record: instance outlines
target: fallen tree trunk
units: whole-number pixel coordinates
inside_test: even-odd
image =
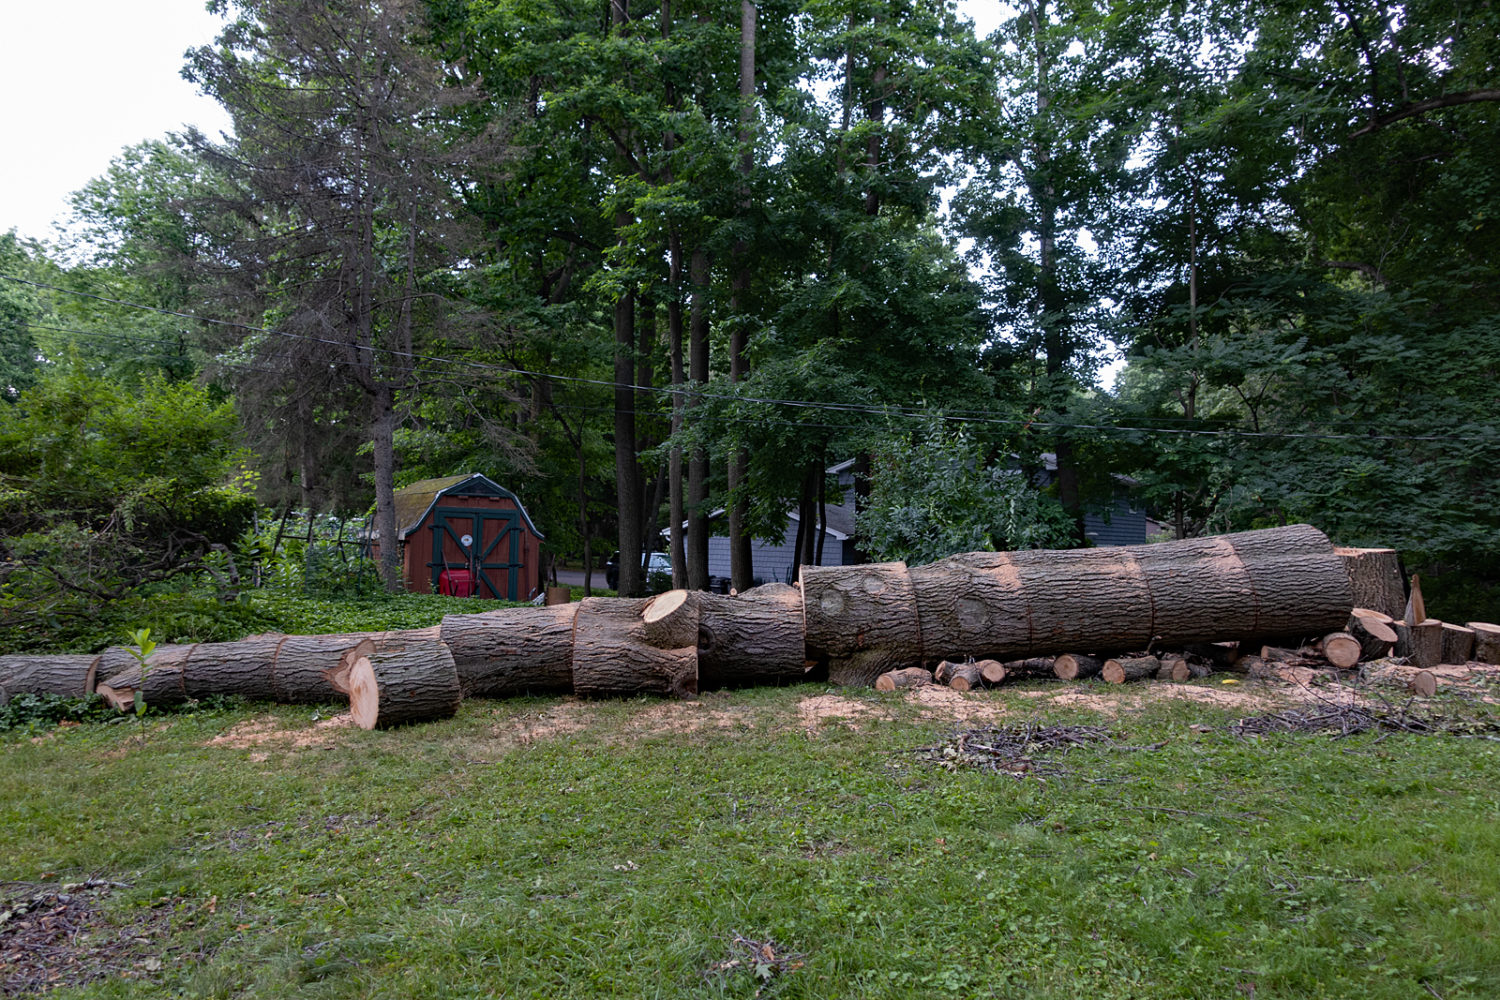
[[[252,636],[235,642],[201,644],[194,646],[182,666],[182,689],[189,699],[197,699],[210,695],[233,695],[255,700],[276,700],[278,694],[274,681],[278,649],[288,636],[278,634]]]
[[[1077,649],[1138,649],[1252,636],[1321,635],[1345,625],[1353,605],[1348,575],[1324,534],[1304,524],[1289,527],[1141,546],[1076,550],[962,554],[907,571],[902,563],[855,567],[808,567],[803,578],[809,651],[830,657],[830,679],[842,683],[869,683],[871,677],[896,666],[983,657],[1006,661]]]
[[[628,696],[645,693],[689,698],[698,691],[697,637],[698,631],[698,605],[687,591],[677,590],[651,598],[587,598],[579,603],[574,629],[573,686],[576,694],[595,697]]]
[[[1403,616],[1407,598],[1397,551],[1389,548],[1356,548],[1338,547],[1333,550],[1343,561],[1351,584],[1353,604],[1357,607],[1372,609],[1394,618]]]
[[[336,634],[312,636],[287,636],[278,648],[272,680],[276,700],[289,703],[314,704],[336,701],[349,694],[349,675],[360,659],[377,653],[398,651],[415,642],[436,640],[436,630],[413,630],[406,632]]]
[[[692,596],[698,608],[697,659],[699,690],[765,685],[782,685],[802,680],[807,670],[806,645],[804,641],[802,595],[796,588],[778,583],[753,588],[735,597],[695,592]]]
[[[912,579],[904,563],[892,562],[838,567],[803,566],[802,575],[804,602],[804,635],[807,648],[827,658],[830,682],[852,686],[869,686],[883,673],[922,662],[923,643]]]
[[[569,692],[573,686],[573,649],[575,620],[580,604],[564,603],[545,607],[504,609],[477,614],[447,615],[441,621],[440,636],[453,655],[464,696],[496,697],[533,693]]]
[[[0,657],[0,705],[6,704],[13,696],[25,693],[81,697],[94,692],[99,655],[77,655],[17,654]]]
[[[355,723],[366,730],[450,717],[455,714],[462,698],[457,670],[451,652],[442,641],[412,642],[404,649],[373,653],[356,660],[348,674],[350,711]]]
[[[133,666],[115,673],[106,683],[97,685],[96,690],[113,708],[122,712],[133,711],[135,691],[141,691],[145,706],[163,708],[181,704],[189,700],[184,681],[184,669],[196,645],[158,646],[148,658],[144,674],[138,661],[126,650],[124,655],[131,656]],[[102,657],[109,657],[113,650],[106,650]]]

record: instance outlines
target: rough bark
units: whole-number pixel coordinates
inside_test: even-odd
[[[144,678],[139,663],[131,657],[132,666],[111,676],[106,684],[97,685],[96,691],[117,711],[134,711],[134,691],[141,690],[145,704],[150,707],[167,707],[184,703],[189,699],[184,684],[184,668],[196,645],[160,646],[149,656]],[[122,647],[115,647],[117,661],[121,651],[126,657],[131,655]],[[112,650],[106,650],[102,656],[110,656]]]
[[[1062,551],[963,554],[910,570],[925,662],[985,656],[1005,660],[1073,649],[1141,649],[1152,643],[1170,646],[1243,636],[1320,635],[1345,624],[1352,606],[1348,577],[1324,535],[1309,526],[1298,526],[1142,546]],[[809,630],[809,647],[817,650],[822,639]],[[860,568],[843,566],[832,571],[852,573]]]
[[[404,723],[426,721],[450,717],[456,713],[462,697],[454,659],[446,645],[438,640],[411,644],[407,648],[359,657],[348,674],[350,710],[355,723],[364,729],[386,728]]]
[[[1110,659],[1103,664],[1101,674],[1104,680],[1113,684],[1120,684],[1132,681],[1155,677],[1162,667],[1160,660],[1154,656],[1145,656],[1141,657]]]
[[[1395,619],[1403,615],[1407,598],[1397,551],[1389,548],[1355,548],[1339,547],[1334,550],[1344,563],[1351,584],[1354,606],[1376,610]]]
[[[1365,661],[1382,658],[1389,655],[1396,642],[1396,633],[1389,623],[1367,616],[1352,614],[1345,630],[1356,639],[1360,646],[1360,660]]]
[[[1103,661],[1097,658],[1083,654],[1070,653],[1060,655],[1054,658],[1053,665],[1054,676],[1064,680],[1079,680],[1098,675],[1102,669]]]
[[[1470,621],[1465,626],[1475,632],[1475,648],[1473,654],[1474,659],[1480,662],[1500,665],[1500,625]]]
[[[687,698],[698,692],[697,633],[697,603],[672,596],[684,594],[677,590],[652,599],[590,598],[579,603],[574,630],[573,683],[576,694],[595,697],[628,696],[651,693]],[[649,623],[645,618],[654,604],[667,598],[674,598],[667,614],[655,616]]]
[[[838,685],[870,686],[882,673],[921,662],[923,645],[912,581],[904,563],[895,562],[838,567],[805,567],[803,575],[804,632],[808,648],[828,656],[830,680]]]
[[[437,639],[434,629],[365,633],[285,637],[277,653],[273,678],[275,700],[288,703],[316,704],[340,700],[349,693],[349,674],[360,658],[401,649],[412,643]]]
[[[1187,660],[1181,656],[1170,655],[1160,658],[1160,666],[1155,675],[1156,679],[1166,681],[1181,683],[1188,681],[1194,676]]]
[[[529,693],[569,692],[572,688],[573,629],[579,604],[571,603],[535,608],[513,608],[481,613],[444,616],[440,628],[441,639],[452,652],[464,697],[499,697]]]
[[[1033,657],[1005,662],[1002,666],[1007,677],[1012,679],[1045,677],[1050,678],[1055,677],[1054,667],[1056,658],[1048,656],[1046,657]]]
[[[202,644],[195,646],[184,664],[183,675],[183,688],[188,698],[197,699],[212,695],[233,695],[265,701],[278,699],[274,679],[278,650],[287,637],[281,634],[263,634],[231,642]]]
[[[778,584],[753,588],[735,597],[704,593],[694,594],[699,614],[697,640],[699,690],[790,683],[802,680],[807,670],[800,592],[789,586]]]
[[[952,669],[947,683],[951,689],[962,692],[966,692],[979,689],[984,685],[984,679],[980,668],[977,663],[956,664]]]
[[[1426,619],[1414,625],[1399,624],[1396,629],[1398,637],[1395,651],[1397,656],[1406,658],[1412,665],[1422,668],[1429,668],[1442,662],[1443,630],[1441,621],[1434,619]]]
[[[0,657],[0,705],[6,704],[13,696],[24,693],[37,694],[53,694],[71,697],[81,697],[94,691],[99,655],[40,655],[18,654]]]
[[[1359,663],[1363,653],[1363,646],[1360,640],[1347,631],[1331,633],[1323,638],[1321,645],[1323,655],[1330,664],[1340,669],[1351,669]]]
[[[1473,629],[1445,622],[1442,626],[1442,645],[1441,662],[1447,664],[1463,664],[1469,662],[1475,647],[1476,633]]]
[[[874,687],[877,691],[888,692],[900,689],[913,688],[931,684],[935,681],[932,672],[919,667],[909,667],[883,673],[876,679]]]

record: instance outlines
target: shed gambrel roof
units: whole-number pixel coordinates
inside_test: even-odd
[[[541,538],[546,538],[537,528],[517,496],[481,474],[475,473],[417,481],[395,491],[394,499],[398,539],[403,540],[424,521],[433,508],[442,497],[451,495],[468,496],[488,496],[508,499],[515,503],[528,529]]]

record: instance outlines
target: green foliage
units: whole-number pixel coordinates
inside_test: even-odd
[[[0,734],[19,731],[26,736],[54,728],[60,723],[104,723],[117,721],[121,718],[117,711],[97,695],[90,694],[81,698],[24,692],[12,696],[7,703],[0,704]]]
[[[934,417],[919,433],[891,438],[878,454],[871,494],[858,519],[858,531],[867,550],[878,560],[901,560],[914,564],[931,562],[959,552],[1072,547],[1072,520],[1057,502],[1030,485],[1023,474],[1000,456],[989,455],[983,442],[975,440],[963,425],[950,428]]]

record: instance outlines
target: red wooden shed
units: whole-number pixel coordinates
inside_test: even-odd
[[[415,593],[447,592],[514,601],[531,600],[543,587],[540,542],[544,539],[516,496],[480,473],[419,481],[395,491],[395,507],[406,588]]]

